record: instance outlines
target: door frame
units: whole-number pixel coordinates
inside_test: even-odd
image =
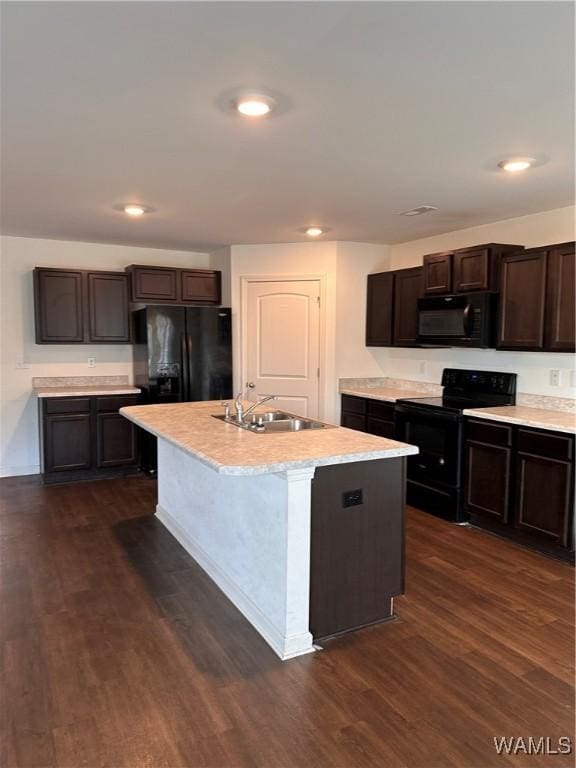
[[[318,378],[318,410],[320,419],[325,419],[325,396],[327,352],[326,347],[327,330],[326,323],[327,276],[323,274],[306,274],[302,275],[294,274],[268,274],[264,275],[240,275],[240,315],[239,320],[240,358],[239,377],[236,381],[235,392],[239,391],[239,387],[243,389],[247,374],[247,349],[248,345],[247,332],[248,289],[251,283],[262,282],[317,282],[319,286],[320,303],[319,312],[319,360],[320,374]]]

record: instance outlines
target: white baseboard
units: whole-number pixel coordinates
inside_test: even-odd
[[[308,632],[292,636],[284,636],[269,620],[258,607],[229,577],[219,566],[163,507],[156,505],[156,516],[232,602],[261,635],[281,659],[285,660],[308,653],[314,652],[312,635]]]
[[[20,466],[8,466],[0,467],[0,478],[40,474],[40,465],[22,465]]]

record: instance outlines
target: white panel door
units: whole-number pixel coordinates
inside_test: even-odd
[[[250,281],[247,286],[245,335],[244,339],[246,355],[246,384],[251,386],[251,399],[268,394],[278,395],[278,399],[270,405],[303,416],[318,417],[319,402],[320,306],[320,284],[318,280],[286,281]]]

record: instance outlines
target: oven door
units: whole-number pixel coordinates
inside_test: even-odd
[[[457,487],[460,480],[461,417],[454,413],[441,413],[412,406],[396,405],[396,418],[397,440],[418,446],[420,451],[418,455],[408,457],[408,479],[432,485],[437,484]]]

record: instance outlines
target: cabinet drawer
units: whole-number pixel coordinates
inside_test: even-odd
[[[466,438],[479,442],[494,445],[507,446],[511,445],[512,435],[512,426],[484,421],[469,419],[466,426]]]
[[[66,397],[68,398],[46,398],[45,403],[45,414],[90,413],[90,398],[84,397],[86,398]]]
[[[573,445],[574,441],[573,437],[552,433],[520,428],[518,432],[517,447],[521,452],[564,461],[570,461],[573,457]]]
[[[104,396],[96,397],[96,412],[116,412],[121,408],[127,406],[138,405],[139,395],[124,395],[112,396]]]
[[[342,412],[361,414],[366,414],[366,400],[363,398],[346,395],[342,395],[341,408]]]
[[[367,414],[370,416],[389,421],[394,421],[395,405],[390,403],[369,399],[367,402]]]

